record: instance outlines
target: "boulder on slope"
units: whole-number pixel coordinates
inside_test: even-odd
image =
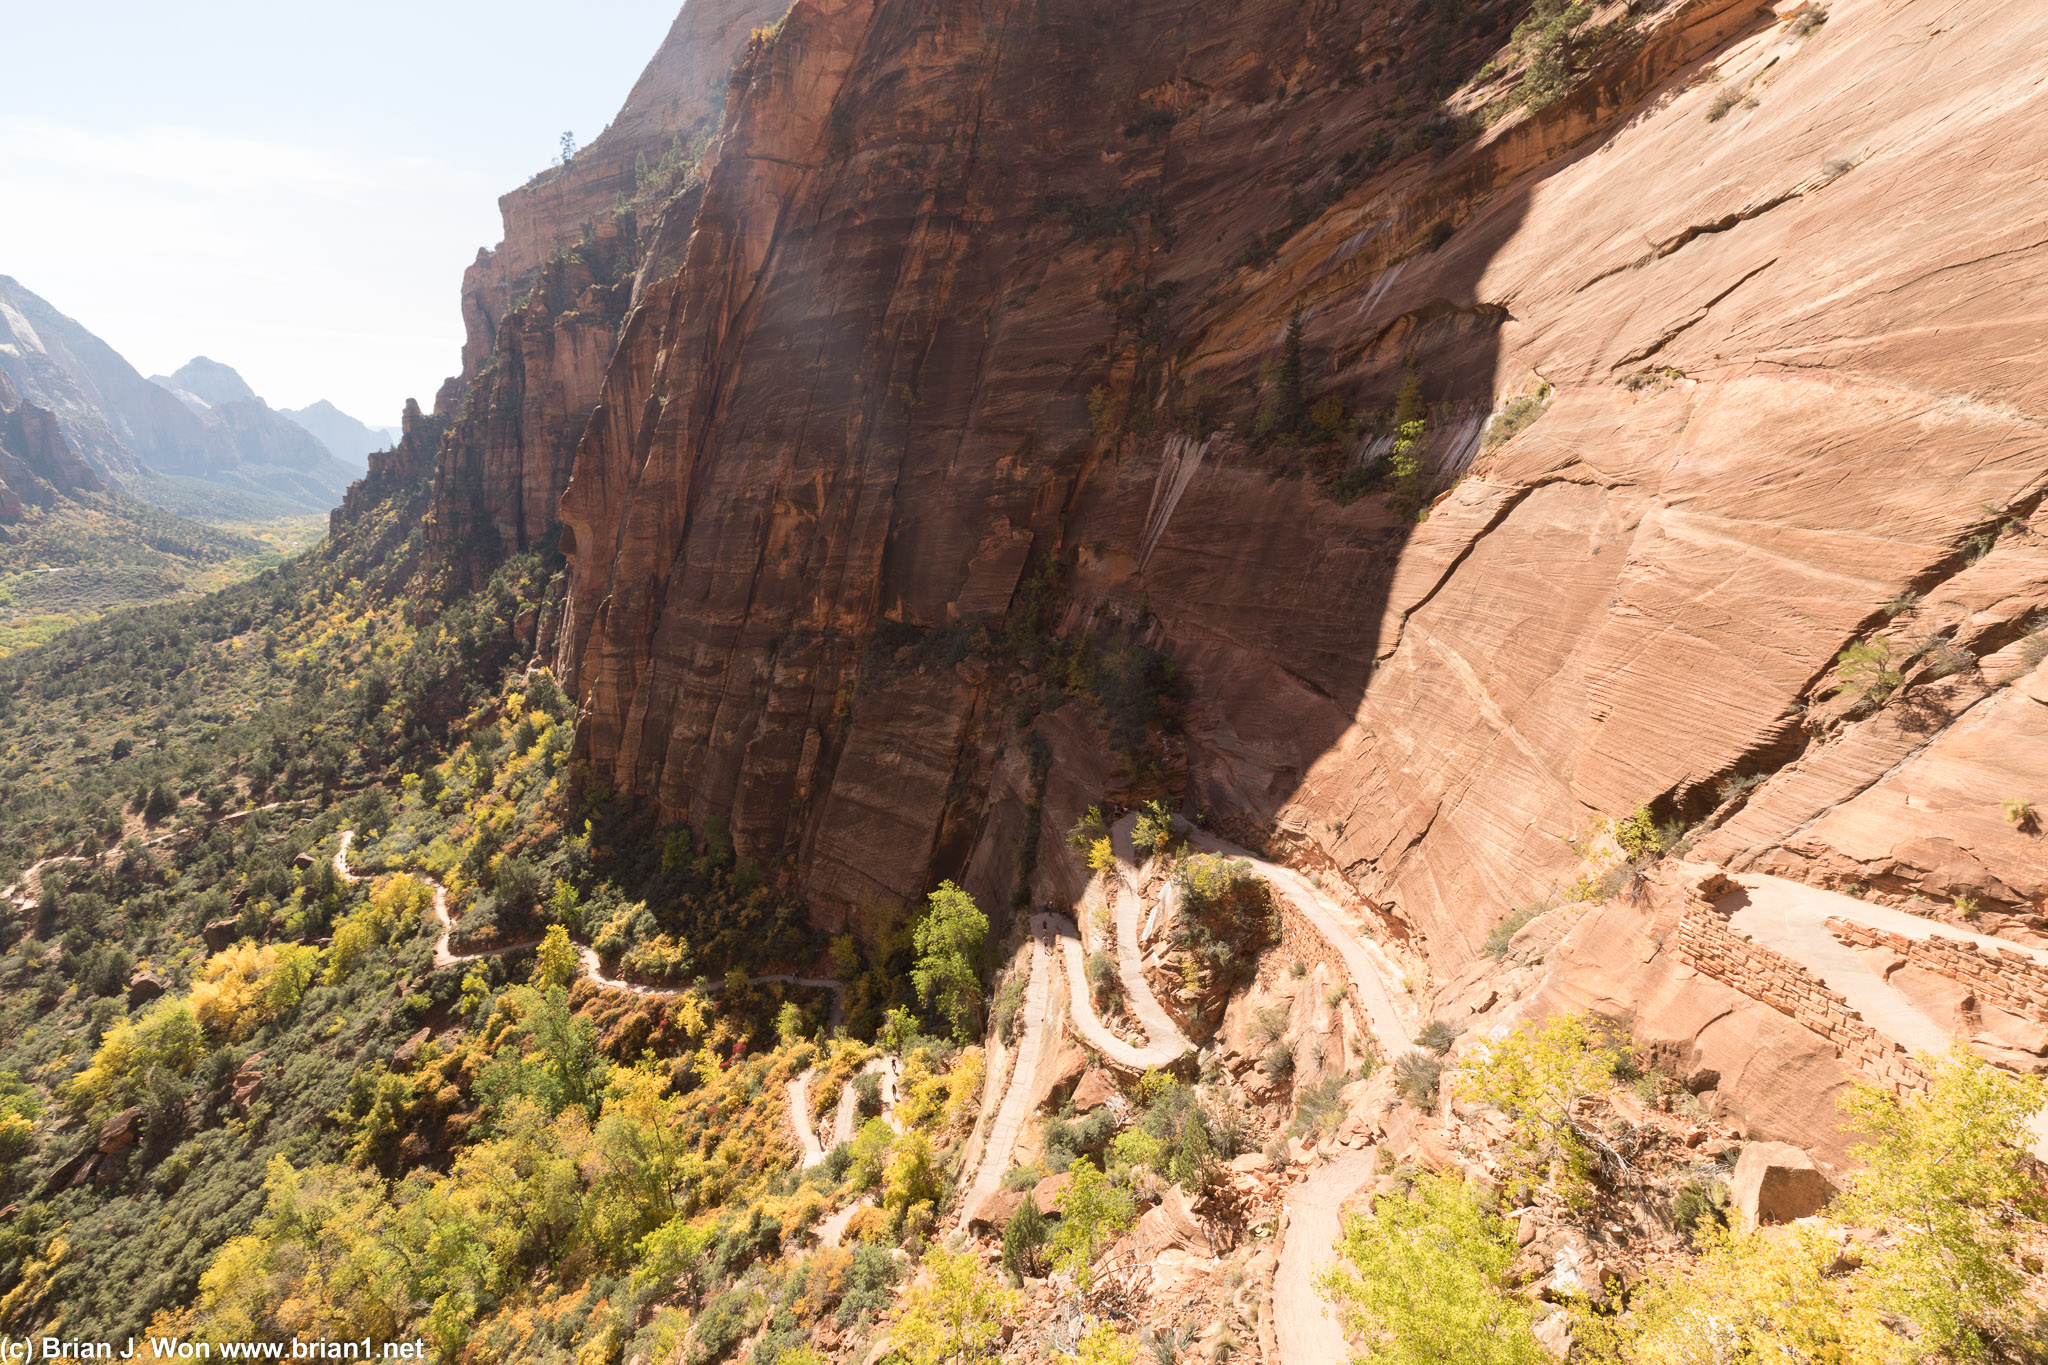
[[[1793,1221],[1817,1213],[1829,1203],[1837,1192],[1833,1183],[1804,1150],[1788,1143],[1754,1142],[1745,1146],[1737,1163],[1731,1190],[1731,1202],[1758,1225]]]

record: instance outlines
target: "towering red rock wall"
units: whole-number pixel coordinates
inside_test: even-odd
[[[641,183],[640,174],[675,147],[687,147],[714,126],[734,56],[753,27],[779,12],[774,0],[693,0],[682,11],[613,123],[576,156],[499,199],[505,237],[496,251],[483,251],[464,276],[464,366],[436,400],[436,413],[449,422],[447,445],[437,466],[432,528],[439,551],[459,569],[475,573],[540,542],[550,529],[574,451],[612,354],[629,297],[642,214],[658,215],[662,196],[675,187]]]
[[[588,709],[581,741],[597,772],[693,824],[726,816],[743,851],[793,859],[821,908],[909,896],[972,859],[996,894],[1013,862],[974,843],[1021,838],[1000,659],[972,641],[1002,621],[1028,565],[1057,554],[1072,601],[1067,622],[1132,621],[1183,670],[1188,779],[1196,804],[1241,829],[1315,844],[1450,962],[1471,955],[1495,918],[1571,875],[1564,835],[1646,800],[1698,814],[1719,776],[1780,764],[1808,746],[1802,719],[1834,656],[1904,591],[1938,592],[1985,529],[2039,501],[2047,468],[2037,330],[2041,269],[2044,16],[1983,0],[1942,12],[1843,0],[1804,32],[1745,1],[1695,0],[1644,17],[1579,88],[1440,157],[1418,133],[1425,60],[1470,72],[1513,15],[1475,7],[1456,42],[1435,36],[1428,7],[1017,3],[1004,8],[800,0],[775,40],[743,61],[680,274],[643,285],[561,506],[574,572],[559,661]],[[1340,506],[1290,452],[1251,439],[1258,380],[1300,308],[1311,390],[1372,411],[1413,371],[1432,405],[1437,458],[1462,465],[1496,402],[1547,381],[1555,399],[1526,433],[1485,455],[1420,526],[1380,496]],[[1094,389],[1137,413],[1121,438],[1089,420]],[[2007,639],[2037,598],[2002,607]]]

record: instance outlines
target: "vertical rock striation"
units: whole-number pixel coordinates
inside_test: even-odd
[[[1254,840],[1293,846],[1402,919],[1446,963],[1470,957],[1500,915],[1572,877],[1565,836],[1647,801],[1662,815],[1703,815],[1730,774],[1775,770],[1811,746],[1806,720],[1840,649],[1882,627],[1901,593],[1938,591],[1987,533],[2020,542],[2048,477],[2035,307],[2042,289],[2042,21],[2023,8],[1969,0],[1940,20],[1857,0],[1799,27],[1746,0],[1688,0],[1621,24],[1557,98],[1518,103],[1505,9],[1446,21],[1357,2],[1278,14],[1269,6],[803,0],[739,56],[702,181],[642,227],[633,286],[565,264],[550,284],[489,338],[442,469],[445,526],[507,549],[535,542],[580,412],[590,406],[560,509],[572,578],[555,657],[586,709],[579,742],[596,778],[697,826],[724,819],[744,854],[788,861],[825,919],[972,867],[981,893],[1001,896],[1082,798],[1017,760],[1020,718],[1057,772],[1115,772],[1098,727],[1021,706],[1044,681],[1008,676],[1023,581],[1050,559],[1069,636],[1118,624],[1177,666],[1186,782],[1196,804]],[[1431,483],[1391,488],[1389,408],[1411,375],[1426,407]],[[2022,573],[1971,630],[1997,647],[2022,634],[2043,593]],[[1487,419],[1522,394],[1538,417],[1507,442],[1481,446]],[[578,322],[624,317],[600,384]],[[1294,382],[1282,364],[1290,317],[1303,322]]]
[[[754,26],[774,18],[772,0],[696,0],[684,7],[612,125],[574,156],[499,199],[505,237],[496,251],[482,251],[464,277],[462,296],[466,332],[462,372],[445,385],[434,409],[450,426],[437,471],[432,523],[436,547],[459,572],[473,578],[506,556],[540,546],[551,531],[577,440],[594,404],[630,298],[630,281],[641,252],[641,227],[659,224],[665,204],[687,185],[707,131],[716,123],[733,57]]]

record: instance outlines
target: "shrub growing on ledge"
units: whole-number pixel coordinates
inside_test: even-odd
[[[1552,394],[1552,387],[1546,383],[1535,393],[1523,395],[1508,402],[1489,424],[1481,445],[1488,450],[1506,442],[1534,423],[1548,407]]]
[[[1172,878],[1181,895],[1181,906],[1171,932],[1173,944],[1193,962],[1208,992],[1229,991],[1248,973],[1256,954],[1278,938],[1277,918],[1269,889],[1246,860],[1205,853],[1180,859]]]
[[[1610,1089],[1615,1077],[1617,1053],[1596,1039],[1587,1016],[1558,1015],[1542,1023],[1526,1022],[1457,1069],[1456,1091],[1466,1099],[1498,1108],[1515,1122],[1504,1168],[1509,1190],[1528,1190],[1548,1179],[1567,1200],[1580,1197],[1600,1155],[1601,1141],[1573,1112],[1579,1101]]]
[[[1883,634],[1845,648],[1837,657],[1837,683],[1834,691],[1873,706],[1881,706],[1902,681],[1890,640]]]

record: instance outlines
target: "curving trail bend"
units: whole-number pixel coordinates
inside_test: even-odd
[[[422,876],[433,891],[432,913],[442,926],[433,951],[433,965],[438,969],[508,954],[532,946],[538,940],[526,940],[465,954],[454,953],[450,945],[455,922],[448,912],[448,894],[441,882]],[[814,1132],[809,1131],[808,1081],[809,1071],[788,1083],[789,1117],[800,1144],[802,1167],[820,1165],[826,1156]],[[663,987],[628,981],[605,973],[600,956],[586,944],[574,945],[582,972],[603,987],[646,997],[681,996],[694,988],[686,986]],[[748,978],[752,983],[793,985],[828,990],[833,994],[828,1027],[837,1028],[843,1021],[845,985],[837,980],[768,973]],[[332,866],[343,882],[354,884],[362,879],[349,868],[347,856],[355,836],[354,829],[341,831]],[[885,1082],[886,1104],[885,1115],[894,1127],[895,1090],[893,1072]],[[843,1098],[841,1107],[850,1115],[850,1104]]]
[[[499,956],[533,946],[539,940],[529,939],[464,954],[455,953],[450,946],[455,924],[447,909],[447,891],[440,883],[417,873],[433,890],[433,915],[441,923],[441,933],[435,945],[433,959],[436,969]],[[586,944],[574,945],[584,973],[600,986],[643,996],[669,996],[688,993],[694,986],[660,986],[629,981],[606,973],[600,956]],[[828,990],[834,995],[830,1026],[837,1026],[843,1014],[844,984],[833,979],[804,977],[785,974],[767,974],[748,977],[750,983],[783,984]],[[333,861],[337,874],[348,884],[362,880],[348,868],[347,854],[356,833],[352,830],[343,830]],[[719,983],[708,983],[705,988],[715,991]]]
[[[787,1084],[790,1123],[797,1136],[802,1152],[801,1167],[807,1169],[823,1164],[826,1154],[808,1120],[809,1108],[809,1083],[813,1073],[812,1069],[806,1069]]]
[[[1138,860],[1130,838],[1138,816],[1134,812],[1116,823],[1110,831],[1117,864],[1117,881],[1114,905],[1117,968],[1127,997],[1142,1028],[1155,1045],[1173,1044],[1175,1058],[1191,1046],[1153,993],[1144,973],[1140,940],[1140,921],[1145,909],[1136,878]]]
[[[1292,904],[1341,957],[1370,1020],[1373,1031],[1390,1059],[1415,1048],[1413,1026],[1395,1002],[1396,990],[1388,983],[1374,954],[1367,951],[1356,934],[1347,927],[1331,902],[1294,869],[1270,862],[1234,844],[1199,829],[1184,828],[1191,845],[1207,851],[1246,861]]]
[[[1176,1027],[1166,1034],[1154,1033],[1144,1047],[1133,1046],[1111,1031],[1101,1020],[1094,1008],[1087,983],[1085,954],[1075,922],[1063,915],[1049,913],[1034,917],[1045,922],[1051,933],[1057,938],[1063,954],[1069,990],[1070,1018],[1084,1042],[1121,1068],[1139,1072],[1170,1065],[1192,1047]]]
[[[1316,1277],[1336,1259],[1342,1205],[1373,1176],[1377,1161],[1377,1148],[1348,1151],[1318,1167],[1286,1196],[1287,1226],[1275,1271],[1273,1311],[1279,1356],[1284,1365],[1321,1365],[1346,1359],[1350,1355],[1341,1325],[1316,1287]],[[1260,858],[1242,848],[1199,829],[1183,825],[1191,846],[1246,861],[1292,904],[1341,957],[1375,1035],[1389,1059],[1415,1049],[1413,1026],[1395,1003],[1395,990],[1386,979],[1376,954],[1368,952],[1325,896],[1296,871]]]

